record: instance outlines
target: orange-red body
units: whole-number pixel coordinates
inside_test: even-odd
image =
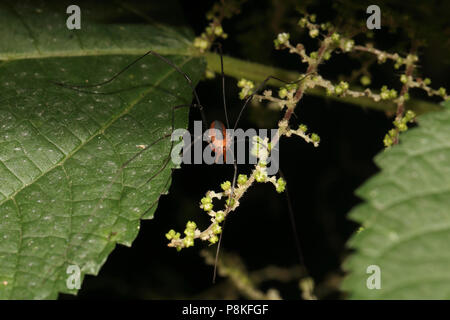
[[[224,158],[224,162],[226,162],[226,152],[228,148],[229,150],[230,137],[227,136],[226,128],[224,124],[221,122],[216,120],[211,123],[210,129],[210,140],[212,147],[211,145],[212,150],[216,152],[216,158],[215,162],[217,163],[218,159],[222,154]],[[221,136],[216,137],[216,131],[213,129],[219,130],[220,133],[221,131]]]

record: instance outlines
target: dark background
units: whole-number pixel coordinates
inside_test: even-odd
[[[292,118],[293,123],[304,123],[321,137],[320,147],[316,148],[297,137],[283,138],[280,147],[280,167],[286,177],[294,211],[298,234],[307,268],[321,290],[320,298],[344,298],[333,282],[344,274],[339,266],[348,254],[345,243],[358,226],[346,218],[348,211],[361,201],[354,194],[355,189],[378,171],[372,158],[383,149],[383,136],[392,126],[392,120],[385,113],[306,95],[295,110],[298,119]],[[169,194],[162,197],[153,220],[143,221],[139,235],[131,248],[119,246],[113,251],[97,277],[87,276],[77,298],[151,298],[155,299],[192,298],[223,298],[212,283],[213,268],[205,264],[199,252],[208,245],[198,241],[195,247],[178,252],[168,247],[164,235],[169,229],[184,230],[186,221],[193,220],[203,227],[208,224],[207,216],[197,205],[207,190],[220,190],[219,183],[232,178],[232,166],[208,165],[191,165],[175,171]],[[407,55],[412,41],[424,41],[419,51],[420,60],[418,73],[432,79],[434,88],[448,85],[449,57],[449,45],[448,4],[444,1],[389,1],[389,5],[381,1],[305,1],[299,6],[317,15],[319,22],[331,21],[337,25],[339,30],[351,29],[366,21],[365,8],[370,4],[379,4],[382,11],[382,29],[375,32],[374,42],[378,48]],[[255,184],[245,195],[238,210],[228,217],[221,250],[239,255],[249,271],[272,265],[288,267],[299,263],[284,193],[279,195],[270,184]],[[291,38],[305,44],[309,53],[317,43],[301,33],[294,25],[301,15],[293,9],[297,1],[275,1],[249,1],[243,5],[241,14],[222,23],[230,38],[222,42],[225,54],[304,73],[304,67],[297,56],[273,49],[273,40],[280,31],[291,31]],[[212,80],[203,81],[196,87],[206,109],[207,120],[225,120],[221,100],[220,76]],[[330,80],[337,81],[359,67],[359,61],[344,55],[338,55],[320,67],[320,73]],[[214,2],[180,1],[187,21],[198,36],[206,25],[205,14]],[[391,64],[379,65],[375,63],[370,69],[372,76],[372,88],[379,88],[384,84],[400,90],[399,71],[393,69]],[[241,107],[235,79],[226,78],[230,122],[234,122]],[[276,287],[284,298],[299,299],[298,281],[292,281],[286,284],[270,282],[261,287],[264,291],[271,287]],[[262,116],[250,107],[239,125],[243,128],[256,127],[253,118]],[[268,127],[275,127],[280,115],[276,112],[267,112]],[[433,101],[420,92],[412,91],[411,96]],[[239,173],[250,173],[250,167],[239,167]],[[191,121],[201,118],[197,112],[191,112]],[[219,277],[217,281],[218,286],[226,280]],[[143,23],[138,19],[130,23]],[[75,298],[64,294],[63,298]]]

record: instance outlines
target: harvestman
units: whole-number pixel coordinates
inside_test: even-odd
[[[174,130],[174,120],[175,110],[187,107],[192,107],[196,108],[200,111],[204,128],[207,122],[205,112],[193,83],[189,76],[175,64],[165,57],[151,50],[150,50],[130,63],[110,78],[102,82],[88,85],[76,85],[58,82],[53,82],[55,85],[85,93],[96,94],[111,94],[116,92],[109,92],[89,91],[84,89],[91,88],[98,88],[113,81],[123,74],[134,65],[146,57],[151,55],[159,59],[174,69],[178,74],[182,75],[190,86],[194,99],[194,103],[174,106],[171,110],[171,125],[172,133]],[[222,95],[226,126],[220,121],[213,121],[210,128],[218,130],[222,134],[223,140],[215,139],[213,135],[210,142],[212,150],[216,152],[217,157],[221,156],[225,157],[230,144],[233,143],[233,137],[228,137],[225,133],[225,129],[230,127],[228,116],[225,92],[225,82],[223,60],[221,46],[218,45],[221,62]],[[293,84],[298,83],[311,74],[306,74],[305,76],[296,81],[288,82],[273,76],[268,76],[257,88],[257,89],[246,98],[237,118],[233,129],[236,130],[241,117],[248,104],[254,96],[266,86],[268,81],[272,79],[288,84]],[[295,224],[293,210],[289,196],[288,191],[286,186],[285,192],[287,197],[288,208],[294,235],[298,256],[301,264],[306,270]],[[134,155],[122,164],[116,176],[118,176],[133,160],[156,144],[164,139],[169,138],[172,134],[166,134],[147,145],[137,146],[141,149]],[[170,156],[175,142],[172,140],[168,157],[161,166],[145,183],[149,183],[165,169],[170,160]],[[220,235],[217,248],[214,267],[213,282],[215,282],[219,254],[223,231]],[[234,193],[234,189],[236,184],[237,172],[237,168],[236,157],[234,157],[234,172],[231,187],[230,198]],[[106,189],[99,203],[93,210],[90,216],[95,214],[101,202],[109,191],[115,180],[115,178]],[[142,217],[156,205],[159,198],[140,216]],[[73,245],[69,245],[65,252],[67,252]],[[231,207],[227,206],[226,215]],[[222,229],[224,228],[226,219],[224,220]],[[280,176],[284,177],[280,169]]]

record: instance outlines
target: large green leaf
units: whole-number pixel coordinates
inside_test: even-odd
[[[183,77],[162,61],[150,55],[109,84],[95,89],[109,94],[84,93],[54,85],[53,80],[68,83],[97,83],[108,78],[149,49],[165,54],[197,81],[204,68],[203,60],[190,56],[191,32],[181,27],[173,29],[159,23],[130,25],[111,23],[122,14],[143,14],[146,10],[119,3],[110,6],[100,7],[86,2],[79,4],[82,11],[82,30],[69,31],[66,27],[66,9],[70,2],[62,1],[40,1],[12,2],[0,4],[0,114],[0,299],[28,298],[33,299],[56,298],[59,292],[76,293],[76,289],[69,290],[66,285],[68,265],[78,265],[83,274],[96,274],[117,243],[130,246],[138,232],[141,218],[152,218],[160,195],[166,193],[170,184],[172,162],[168,160],[171,143],[168,137],[172,129],[172,106],[191,102],[191,90]],[[174,128],[186,128],[188,119],[188,107],[175,111]],[[137,157],[122,169],[125,163],[138,153]],[[142,150],[142,144],[150,147]]]
[[[440,112],[436,112],[424,115],[419,118],[419,127],[410,130],[401,136],[401,143],[377,156],[375,160],[382,171],[366,182],[358,191],[358,195],[366,201],[354,209],[349,216],[363,225],[364,229],[350,238],[349,246],[357,251],[344,264],[345,269],[350,272],[343,283],[342,289],[349,292],[350,298],[361,299],[450,299],[450,114],[450,109]],[[380,268],[381,289],[368,289],[366,282],[373,271],[366,273],[369,265],[376,265]]]

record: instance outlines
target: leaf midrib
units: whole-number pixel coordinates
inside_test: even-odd
[[[64,50],[58,51],[58,50],[50,52],[36,53],[37,52],[28,53],[10,54],[0,53],[0,62],[35,59],[61,58],[97,56],[120,55],[142,55],[145,53],[142,48],[132,48],[124,49],[119,48],[115,49],[85,49],[65,51]],[[173,55],[188,56],[192,57],[196,56],[195,52],[189,48],[177,49],[158,47],[157,52],[162,55]]]

